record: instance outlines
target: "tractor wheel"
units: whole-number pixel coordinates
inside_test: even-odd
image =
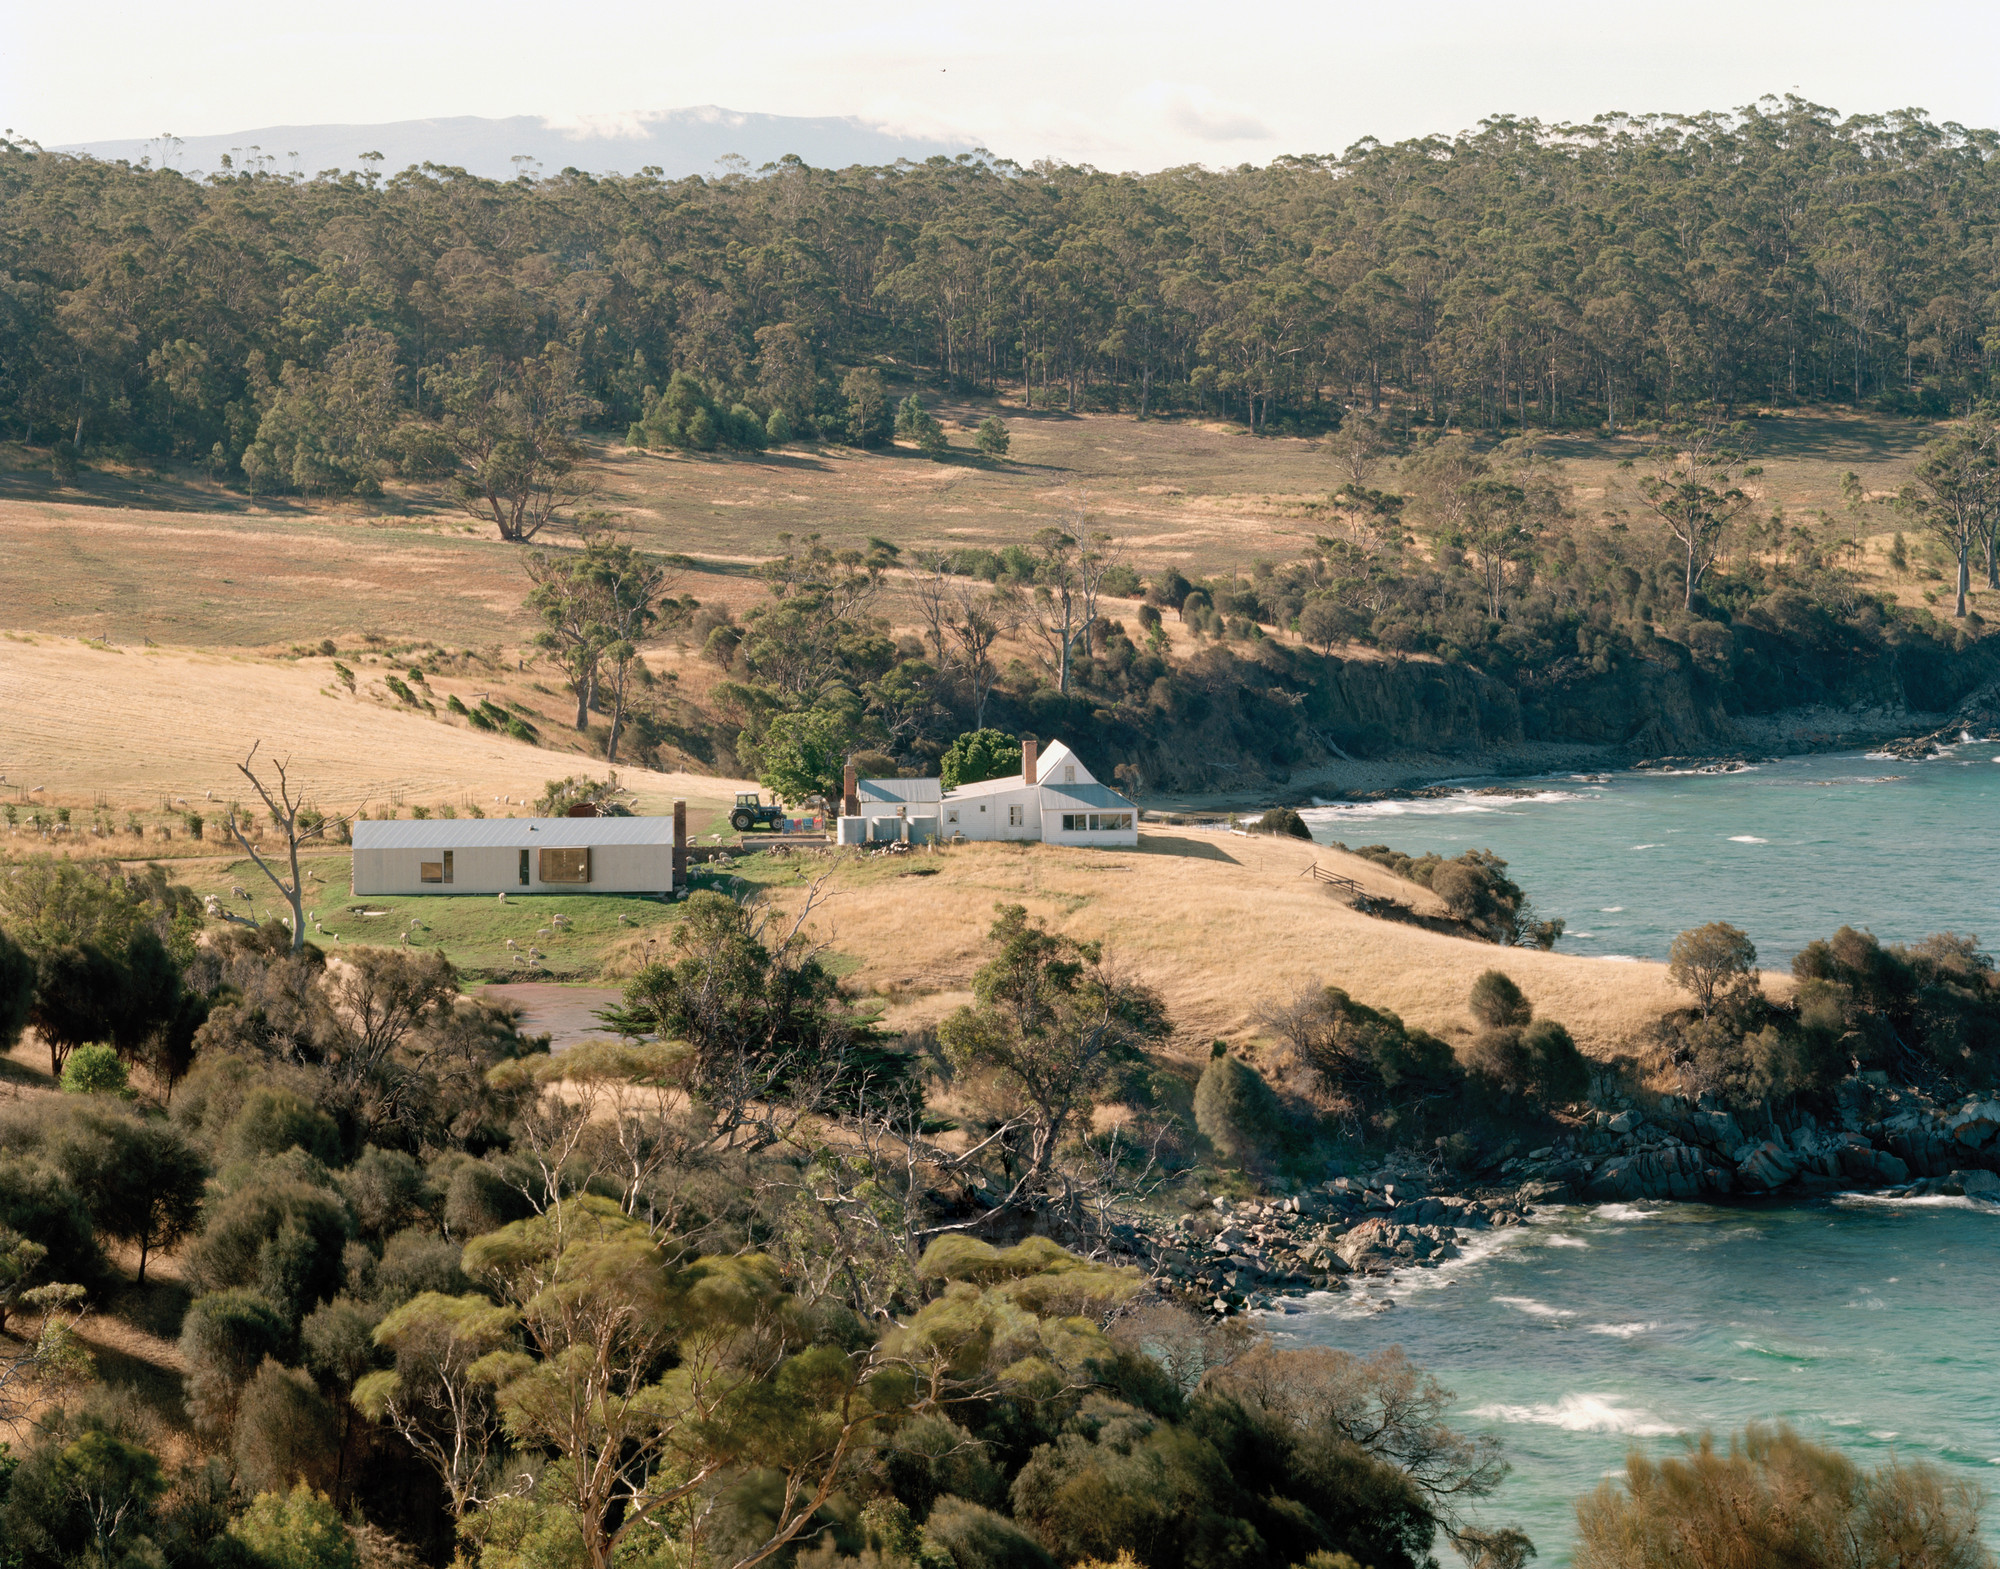
[[[754,815],[747,810],[738,810],[732,814],[730,821],[733,828],[739,832],[748,832],[754,827],[756,819]]]

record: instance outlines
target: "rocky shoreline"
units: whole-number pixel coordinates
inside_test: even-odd
[[[1946,1101],[1871,1074],[1845,1080],[1838,1088],[1838,1116],[1824,1123],[1810,1112],[1737,1114],[1704,1097],[1619,1097],[1524,1156],[1508,1145],[1483,1172],[1442,1177],[1413,1162],[1392,1159],[1370,1174],[1335,1176],[1306,1193],[1238,1203],[1218,1197],[1175,1219],[1126,1220],[1113,1233],[1114,1250],[1146,1270],[1156,1291],[1212,1316],[1269,1310],[1316,1291],[1344,1291],[1358,1278],[1387,1276],[1461,1257],[1469,1234],[1524,1224],[1543,1204],[1805,1195],[1860,1190],[1887,1196],[1966,1195],[2000,1204],[2000,1099],[1961,1097]]]

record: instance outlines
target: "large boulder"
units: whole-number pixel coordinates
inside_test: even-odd
[[[1640,1198],[1691,1199],[1702,1194],[1728,1192],[1732,1185],[1730,1174],[1706,1160],[1698,1150],[1684,1146],[1611,1157],[1598,1168],[1585,1188],[1586,1196],[1601,1202]]]
[[[1840,1152],[1841,1171],[1849,1179],[1871,1185],[1899,1185],[1909,1180],[1909,1169],[1901,1159],[1890,1153],[1873,1149],[1865,1144],[1848,1144]]]
[[[2000,1177],[1991,1171],[1981,1169],[1954,1171],[1950,1173],[1947,1182],[1956,1185],[1965,1196],[2000,1200]]]
[[[1740,1148],[1733,1156],[1738,1181],[1749,1191],[1772,1191],[1793,1180],[1799,1173],[1799,1162],[1783,1147],[1770,1139],[1759,1144]]]
[[[1728,1152],[1741,1146],[1745,1141],[1735,1118],[1728,1111],[1696,1111],[1687,1119],[1690,1135],[1694,1140],[1720,1152]]]
[[[1335,1248],[1337,1255],[1352,1271],[1360,1273],[1380,1273],[1392,1269],[1398,1261],[1397,1240],[1393,1224],[1382,1219],[1373,1218],[1363,1222],[1341,1237]]]
[[[1962,1145],[1969,1149],[1982,1149],[1989,1145],[2000,1130],[2000,1101],[1989,1100],[1970,1102],[1958,1112],[1945,1119],[1945,1129]]]

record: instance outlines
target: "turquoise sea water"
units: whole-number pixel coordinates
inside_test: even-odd
[[[1730,774],[1560,776],[1508,784],[1537,791],[1529,800],[1480,796],[1475,783],[1447,798],[1320,807],[1302,813],[1321,842],[1386,843],[1409,854],[1488,848],[1503,857],[1542,915],[1567,921],[1563,952],[1663,959],[1676,932],[1718,918],[1748,931],[1766,965],[1783,965],[1806,943],[1849,923],[1887,940],[1910,941],[1947,928],[2000,943],[2000,744],[1964,745],[1925,764],[1851,754],[1770,761]]]
[[[1962,1199],[1876,1200],[1854,1196],[1790,1206],[1608,1205],[1548,1209],[1530,1226],[1481,1236],[1467,1258],[1372,1289],[1308,1299],[1307,1313],[1267,1317],[1264,1324],[1287,1343],[1332,1345],[1364,1355],[1397,1344],[1456,1393],[1456,1425],[1498,1433],[1514,1469],[1498,1493],[1475,1510],[1478,1523],[1520,1525],[1540,1548],[1540,1564],[1567,1564],[1575,1533],[1572,1501],[1621,1469],[1632,1446],[1660,1456],[1706,1428],[1722,1437],[1753,1420],[1781,1420],[1867,1465],[1924,1459],[2000,1492],[2000,1208]],[[2000,1517],[1988,1510],[1989,1541],[2000,1547]]]

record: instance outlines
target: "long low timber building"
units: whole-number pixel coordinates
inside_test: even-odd
[[[358,896],[521,894],[673,894],[686,885],[685,808],[678,802],[673,816],[579,816],[552,818],[357,820],[353,823],[352,892]]]

